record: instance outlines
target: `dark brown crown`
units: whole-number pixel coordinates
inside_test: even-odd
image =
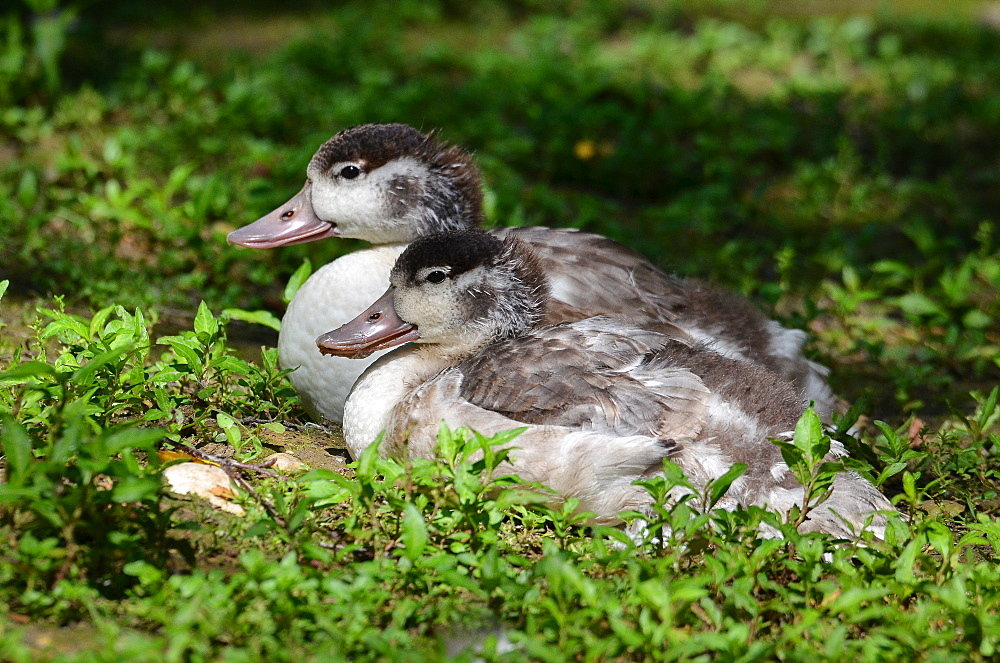
[[[442,176],[443,185],[438,189],[445,195],[433,197],[432,206],[441,205],[442,209],[434,209],[435,214],[448,219],[456,214],[461,218],[445,224],[445,227],[474,227],[482,224],[482,187],[479,173],[470,154],[461,148],[439,140],[436,132],[424,134],[405,123],[359,125],[340,131],[320,147],[311,159],[310,168],[324,173],[337,163],[348,162],[360,163],[364,172],[370,172],[396,159],[410,157],[425,163],[432,173]]]
[[[501,240],[493,235],[475,228],[437,233],[414,241],[399,257],[393,270],[393,282],[409,282],[422,268],[447,266],[451,278],[480,266],[492,267],[501,264],[510,269],[518,280],[540,300],[546,299],[548,292],[547,281],[538,259],[528,246],[513,236],[509,236]]]

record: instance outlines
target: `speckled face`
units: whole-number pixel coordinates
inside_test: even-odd
[[[484,308],[482,285],[484,278],[484,268],[479,267],[452,278],[444,275],[449,272],[449,265],[427,267],[414,277],[410,283],[397,287],[395,294],[395,308],[400,318],[417,325],[422,342],[451,346],[479,345],[478,336],[483,332],[474,324]]]
[[[389,278],[394,290],[395,311],[401,319],[418,326],[422,342],[438,344],[448,351],[461,352],[513,335],[530,327],[539,315],[545,291],[543,276],[524,269],[523,256],[495,237],[480,231],[469,230],[441,233],[417,240],[401,254]]]
[[[364,159],[336,162],[326,171],[317,171],[311,163],[306,173],[313,183],[312,202],[315,213],[321,219],[334,223],[340,236],[367,240],[376,243],[410,242],[414,237],[415,222],[419,217],[418,202],[429,174],[426,165],[411,157],[401,156],[377,168],[372,168]]]
[[[488,269],[502,249],[502,242],[482,232],[454,232],[435,235],[421,239],[414,243],[399,257],[389,279],[395,290],[395,308],[402,319],[417,325],[423,342],[458,346],[479,345],[488,334],[484,328],[490,310],[492,286],[486,283],[489,276]]]

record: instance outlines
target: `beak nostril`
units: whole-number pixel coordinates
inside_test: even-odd
[[[368,321],[371,322],[375,322],[379,320],[382,316],[382,312],[377,312],[370,314],[368,317]]]
[[[294,217],[296,213],[296,209],[289,209],[280,215],[281,220],[286,221]]]

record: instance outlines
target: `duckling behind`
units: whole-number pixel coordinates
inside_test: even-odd
[[[409,242],[437,231],[478,226],[483,218],[480,176],[468,153],[402,124],[360,125],[338,133],[318,150],[307,168],[307,180],[300,194],[253,224],[230,233],[229,242],[259,249],[332,237],[350,237],[370,241],[376,246],[341,258],[315,273],[299,291],[284,317],[278,342],[281,367],[296,369],[289,377],[312,414],[339,421],[343,414],[344,397],[366,364],[320,360],[306,339],[343,324],[358,312],[357,299],[371,300],[387,287],[390,261]],[[785,328],[767,318],[746,300],[714,289],[698,281],[668,276],[635,252],[602,236],[566,229],[531,227],[497,229],[490,232],[498,237],[515,236],[532,245],[550,280],[552,293],[546,319],[550,323],[579,320],[602,314],[627,320],[635,326],[654,329],[663,324],[676,326],[695,339],[709,342],[723,355],[759,362],[795,384],[803,401],[814,401],[816,411],[829,416],[837,402],[826,381],[827,369],[803,357],[804,332]]]

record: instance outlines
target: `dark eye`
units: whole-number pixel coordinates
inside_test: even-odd
[[[440,270],[436,270],[431,272],[427,275],[426,280],[431,283],[439,283],[443,281],[447,276],[445,272]]]
[[[341,169],[339,174],[341,178],[350,179],[354,179],[361,174],[361,169],[354,165],[348,165]]]

